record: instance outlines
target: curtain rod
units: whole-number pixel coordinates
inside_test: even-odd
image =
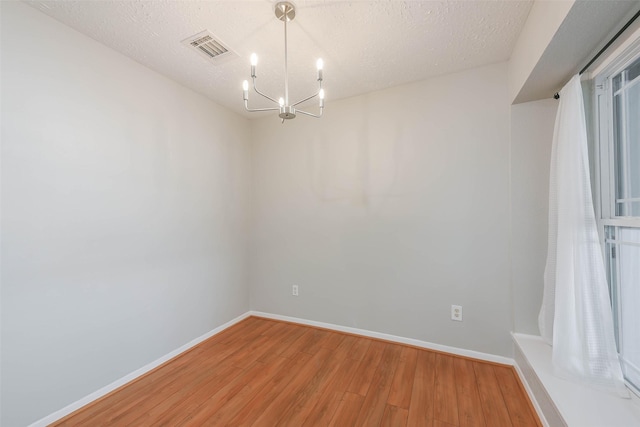
[[[635,14],[605,45],[584,67],[580,70],[579,75],[581,75],[602,55],[624,32],[640,15],[640,9]],[[554,99],[559,99],[560,95],[557,91],[554,95]]]

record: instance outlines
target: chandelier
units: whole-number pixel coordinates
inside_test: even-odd
[[[284,1],[276,4],[275,9],[275,17],[284,23],[284,98],[281,97],[277,100],[259,91],[256,85],[256,69],[258,58],[254,52],[251,56],[251,76],[253,88],[257,94],[278,105],[278,107],[262,108],[249,108],[248,104],[249,94],[249,83],[246,79],[243,83],[243,96],[245,109],[250,112],[273,111],[279,111],[279,117],[283,120],[294,119],[297,113],[318,118],[322,117],[324,106],[324,89],[322,88],[323,74],[323,59],[317,59],[317,79],[319,86],[317,92],[312,95],[293,103],[289,100],[287,40],[287,22],[292,21],[295,17],[295,6],[289,2]],[[319,113],[315,114],[296,108],[296,106],[316,97],[319,99]]]

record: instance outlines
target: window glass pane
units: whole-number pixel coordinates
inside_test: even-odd
[[[621,325],[619,335],[620,347],[625,375],[636,387],[640,389],[640,311],[637,306],[640,301],[640,229],[624,228],[619,228],[618,233],[619,247],[618,275],[620,299],[620,321]]]
[[[629,177],[628,181],[629,187],[628,192],[628,196],[633,199],[640,199],[640,84],[637,83],[628,89],[626,98],[627,102],[627,139],[628,149],[627,168]],[[630,212],[629,215],[638,215],[638,212]],[[640,70],[640,63],[638,66]]]
[[[628,72],[627,81],[632,81],[637,77],[640,75],[640,61],[636,61],[628,68]]]
[[[615,178],[616,216],[626,216],[626,204],[620,200],[625,199],[625,191],[624,184],[626,180],[624,176],[625,172],[624,163],[625,163],[624,146],[624,141],[625,131],[624,126],[625,122],[624,117],[623,98],[623,94],[619,94],[614,97],[613,107],[614,125]]]
[[[640,300],[640,229],[636,228],[614,227],[607,227],[606,234],[608,253],[609,272],[612,292],[611,291],[617,337],[617,341],[624,374],[628,381],[640,390],[640,310],[638,310],[638,304]]]
[[[605,227],[605,231],[606,253],[608,257],[607,267],[608,279],[610,294],[614,316],[614,327],[616,331],[615,338],[617,347],[620,348],[619,335],[617,332],[620,328],[619,319],[617,315],[619,312],[618,300],[619,301],[617,282],[617,275],[618,277],[617,264],[615,254],[615,235],[616,227]]]
[[[620,88],[622,84],[622,74],[620,74],[613,78],[613,91],[614,93],[618,91]]]
[[[614,128],[614,156],[615,188],[615,206],[616,216],[640,216],[640,58],[613,79],[613,86],[618,89],[614,92],[613,106]]]

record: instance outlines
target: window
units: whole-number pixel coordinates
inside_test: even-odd
[[[607,265],[617,344],[625,380],[635,391],[640,393],[640,45],[640,41],[633,50],[627,52],[624,59],[613,60],[615,65],[609,66],[607,71],[596,78],[596,105],[598,116],[598,179],[596,203]]]
[[[618,74],[612,79],[613,99],[613,129],[615,185],[615,216],[640,216],[640,67],[640,60],[638,60]]]

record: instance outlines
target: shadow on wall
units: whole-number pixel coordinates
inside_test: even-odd
[[[310,186],[314,195],[324,203],[345,203],[370,208],[382,205],[387,199],[399,196],[394,191],[397,182],[403,146],[403,128],[400,123],[381,123],[372,118],[368,96],[360,99],[359,105],[361,121],[356,124],[351,121],[344,126],[325,127],[311,138],[307,148],[307,155]]]

